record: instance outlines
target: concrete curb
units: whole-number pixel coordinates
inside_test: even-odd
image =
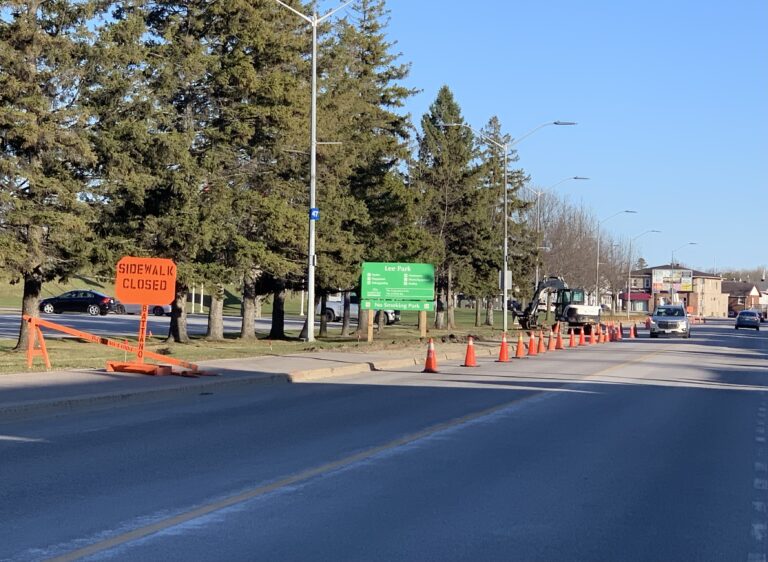
[[[217,389],[237,388],[241,386],[258,385],[287,384],[291,382],[290,375],[279,373],[269,374],[259,373],[258,375],[242,377],[231,379],[218,379],[191,381],[188,385],[172,387],[156,388],[76,395],[64,398],[26,401],[6,404],[0,404],[0,420],[11,419],[30,415],[56,413],[119,402],[134,402],[138,403],[164,399],[175,395],[199,393]]]
[[[180,394],[190,394],[255,385],[271,385],[307,382],[366,373],[410,367],[419,367],[425,361],[426,355],[411,353],[407,357],[346,364],[338,367],[327,367],[292,371],[285,373],[272,373],[258,372],[234,378],[215,377],[188,380],[188,384],[176,386],[84,394],[60,398],[37,400],[0,404],[0,420],[12,419],[41,414],[53,414],[115,403],[139,403],[165,399]],[[449,361],[462,360],[465,352],[453,351],[437,351],[438,361]],[[476,354],[491,356],[495,355],[495,349],[476,347]],[[203,361],[201,367],[206,367]]]

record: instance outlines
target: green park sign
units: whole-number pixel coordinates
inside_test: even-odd
[[[423,303],[433,303],[435,296],[435,285],[434,268],[432,264],[406,263],[364,262],[362,268],[361,291],[361,304],[368,300],[373,301],[394,301],[400,304],[406,301],[419,301]],[[432,310],[424,307],[417,308],[401,307],[388,305],[381,308],[389,309],[414,310]],[[373,305],[370,309],[382,309]]]

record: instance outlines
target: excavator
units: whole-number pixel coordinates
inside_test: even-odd
[[[539,304],[542,293],[554,292],[556,296],[554,316],[556,321],[565,322],[570,327],[580,327],[584,329],[585,334],[590,334],[594,326],[600,323],[600,306],[586,304],[586,294],[584,289],[570,289],[565,281],[560,277],[551,276],[541,280],[536,287],[529,303],[524,309],[520,308],[512,309],[523,329],[527,330],[541,327],[539,320],[540,313]]]

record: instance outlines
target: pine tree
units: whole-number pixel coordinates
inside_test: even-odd
[[[67,277],[87,263],[93,236],[93,214],[91,207],[95,186],[89,183],[89,170],[94,160],[94,153],[88,139],[89,117],[80,101],[90,85],[87,79],[92,39],[89,24],[96,15],[95,2],[16,0],[0,2],[0,160],[0,262],[24,283],[22,313],[36,317],[42,284],[57,277]],[[27,324],[22,321],[16,349],[24,349],[28,338]]]
[[[413,197],[405,188],[404,179],[397,169],[398,164],[408,156],[409,116],[399,112],[406,100],[416,92],[400,84],[408,75],[410,65],[397,63],[400,55],[392,52],[394,45],[387,41],[385,33],[389,13],[383,0],[360,0],[352,5],[352,16],[338,21],[338,42],[333,69],[343,77],[330,99],[346,104],[341,111],[336,111],[335,120],[344,123],[345,152],[352,156],[349,183],[352,194],[365,204],[369,220],[361,222],[357,233],[366,245],[366,256],[369,260],[396,261],[413,257],[420,251],[403,245],[403,241],[414,239],[408,231],[413,225]]]
[[[472,131],[464,125],[460,109],[448,87],[442,86],[435,101],[422,119],[422,135],[419,139],[418,187],[422,193],[422,208],[424,227],[440,242],[432,262],[436,264],[436,278],[439,295],[435,325],[438,329],[455,327],[453,320],[453,300],[452,296],[454,277],[463,268],[469,268],[477,245],[470,230],[476,226],[483,205],[478,203],[477,194],[481,179],[481,168],[474,163],[478,155]]]

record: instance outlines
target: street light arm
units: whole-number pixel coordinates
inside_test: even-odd
[[[548,121],[550,122],[543,123],[532,129],[513,141],[509,145],[510,148],[513,147],[526,138],[530,136],[539,130],[547,126],[554,125],[564,126],[567,125],[574,125],[578,124],[574,122],[560,121]]]
[[[338,11],[350,4],[354,0],[349,0],[343,4],[331,10],[319,18],[315,15],[310,17],[302,13],[280,0],[275,0],[277,3],[291,11],[312,25],[315,26],[321,22],[328,18]]]
[[[621,214],[636,214],[637,212],[638,211],[630,210],[621,210],[606,218],[601,220],[599,224],[601,224],[612,218],[613,218]]]
[[[321,17],[316,20],[318,24],[319,23],[331,16],[351,3],[354,0],[348,0],[348,1],[334,9],[331,10]]]
[[[291,11],[309,23],[314,25],[314,21],[313,18],[309,17],[290,6],[286,4],[280,0],[274,0],[279,4]]]
[[[677,248],[673,249],[671,253],[671,265],[675,266],[675,260],[674,256],[675,252],[689,245],[697,245],[697,243],[695,242],[689,242],[687,243],[682,245]]]
[[[443,125],[447,127],[463,127],[468,129],[474,133],[477,136],[486,142],[490,143],[503,150],[506,150],[507,143],[501,143],[493,139],[486,134],[478,131],[469,125],[462,123],[444,123]]]

